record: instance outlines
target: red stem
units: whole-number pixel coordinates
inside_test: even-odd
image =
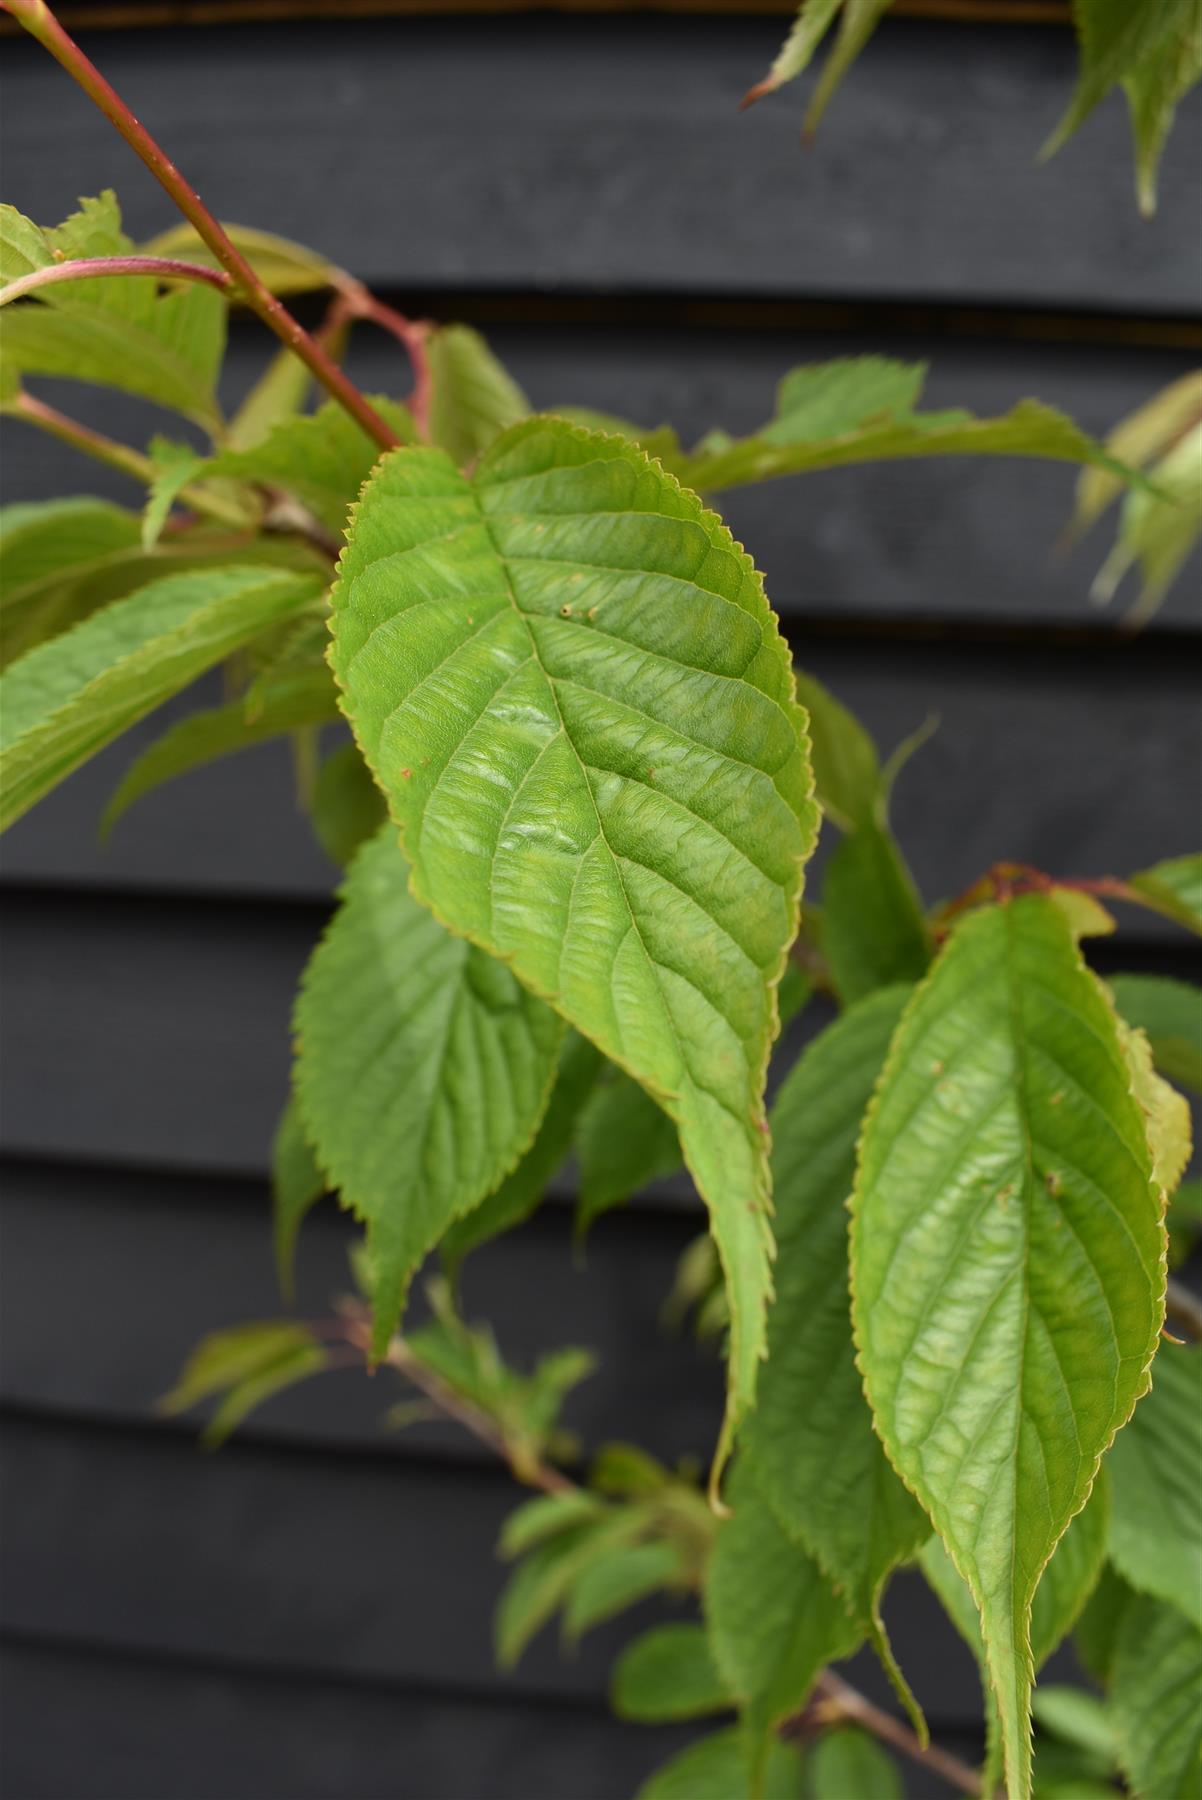
[[[224,271],[185,261],[147,256],[131,255],[67,260],[32,270],[0,289],[0,306],[43,286],[98,276],[153,276],[163,280],[181,279],[206,282],[224,291],[232,287],[232,278]]]
[[[43,0],[0,0],[0,6],[42,44],[90,97],[153,174],[259,316],[308,366],[315,377],[383,450],[393,448],[398,441],[391,429],[333,360],[268,289],[170,159],[66,31]]]
[[[374,323],[394,336],[403,346],[409,359],[413,377],[413,385],[408,404],[418,435],[425,440],[429,437],[432,377],[427,348],[430,325],[424,321],[414,321],[382,302],[361,283],[348,276],[335,281],[338,296],[323,330],[333,331],[349,320],[359,319]]]

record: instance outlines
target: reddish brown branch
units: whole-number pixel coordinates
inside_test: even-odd
[[[933,1744],[923,1745],[913,1731],[901,1721],[878,1707],[829,1668],[819,1677],[815,1687],[816,1713],[823,1724],[846,1722],[859,1726],[909,1759],[935,1772],[966,1794],[982,1795],[982,1783],[977,1771],[950,1753]]]
[[[152,173],[231,278],[232,285],[278,337],[308,366],[315,377],[383,450],[397,444],[396,435],[323,348],[304,329],[263,282],[171,160],[61,25],[43,0],[0,0],[0,5],[54,56],[101,110]]]
[[[232,277],[225,271],[181,260],[137,255],[64,260],[33,270],[0,288],[0,306],[47,285],[102,276],[154,276],[161,280],[188,280],[205,282],[226,292],[232,285]]]

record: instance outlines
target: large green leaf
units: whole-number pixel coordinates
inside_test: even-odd
[[[1053,900],[1035,894],[967,914],[951,934],[941,956],[904,1015],[861,1140],[852,1222],[853,1317],[867,1393],[888,1455],[931,1516],[980,1609],[988,1664],[999,1703],[1011,1800],[1029,1796],[1030,1607],[1042,1571],[1066,1526],[1088,1497],[1100,1457],[1144,1390],[1162,1316],[1164,1235],[1147,1134],[1109,999],[1082,962],[1068,922]]]
[[[165,577],[106,607],[64,635],[29,651],[0,677],[0,753],[3,781],[0,823],[7,826],[86,759],[234,649],[306,605],[320,590],[319,578],[234,563],[221,568]]]
[[[790,1073],[777,1096],[771,1116],[777,1241],[776,1297],[769,1315],[768,1354],[756,1406],[743,1431],[744,1453],[780,1524],[818,1560],[892,1670],[892,1663],[879,1613],[880,1593],[891,1568],[914,1553],[930,1533],[929,1521],[889,1466],[873,1427],[854,1358],[847,1282],[848,1226],[846,1203],[854,1181],[856,1144],[867,1104],[910,990],[892,988],[854,1005],[816,1039]]]
[[[231,478],[282,488],[301,501],[328,530],[340,536],[347,522],[347,514],[380,455],[379,448],[337,402],[329,400],[314,414],[288,418],[276,423],[263,440],[248,449],[227,449],[204,465],[204,475]],[[403,443],[413,437],[413,424],[405,408],[382,396],[370,396],[371,403]]]
[[[450,1227],[441,1242],[444,1263],[453,1273],[469,1251],[522,1223],[540,1203],[550,1182],[568,1156],[578,1118],[593,1089],[602,1060],[593,1044],[570,1029],[564,1036],[554,1087],[536,1136],[520,1162],[493,1193]]]
[[[537,418],[512,429],[486,451],[471,481],[439,450],[396,451],[380,463],[360,502],[335,591],[333,663],[357,737],[403,831],[416,895],[452,928],[507,959],[523,980],[646,1087],[678,1124],[684,1156],[711,1211],[731,1293],[730,1405],[724,1441],[752,1395],[763,1346],[771,1246],[762,1081],[777,1022],[775,990],[796,925],[802,866],[815,830],[805,744],[787,653],[753,567],[716,518],[631,445]]]
[[[49,285],[4,311],[3,358],[6,365],[22,373],[64,376],[120,389],[185,414],[211,430],[221,423],[214,391],[225,342],[226,304],[223,295],[207,283],[186,282],[164,290],[155,277],[104,276]],[[81,203],[81,210],[46,235],[54,250],[65,258],[128,255],[135,247],[123,232],[115,195],[110,192]]]
[[[264,690],[252,714],[244,700],[185,716],[147,747],[130,766],[108,803],[102,821],[102,832],[110,831],[120,816],[138,799],[170,781],[221,758],[310,726],[320,725],[338,717],[333,687],[327,674],[315,671],[278,682]]]
[[[916,981],[925,973],[931,958],[931,940],[916,887],[895,840],[888,829],[868,821],[839,842],[828,863],[823,884],[821,944],[840,998],[846,1005],[892,983]]]
[[[1128,1427],[1118,1437],[1108,1459],[1112,1480],[1111,1556],[1118,1570],[1134,1587],[1180,1609],[1202,1631],[1202,1345],[1186,1346],[1163,1342],[1153,1363],[1151,1392],[1139,1403]]]
[[[648,1778],[640,1787],[634,1800],[736,1800],[747,1791],[744,1747],[740,1730],[732,1727],[703,1738],[684,1749]],[[793,1744],[775,1742],[766,1757],[761,1786],[757,1790],[757,1800],[802,1800],[802,1763],[800,1753]]]
[[[1139,1800],[1196,1800],[1202,1789],[1202,1633],[1185,1622],[1177,1610],[1141,1596],[1124,1614],[1115,1657],[1111,1704],[1118,1731],[1120,1759]]]
[[[408,870],[389,825],[358,854],[342,890],[342,905],[304,972],[296,1009],[296,1090],[304,1125],[320,1165],[345,1204],[366,1224],[373,1290],[373,1354],[380,1358],[399,1319],[410,1276],[452,1220],[482,1200],[518,1161],[533,1137],[545,1108],[563,1029],[556,1017],[493,958],[448,934],[408,893]]]
[[[688,1719],[731,1709],[735,1703],[717,1666],[704,1628],[690,1622],[658,1626],[629,1644],[615,1663],[611,1695],[614,1711],[623,1719],[652,1723]]]
[[[459,466],[470,463],[504,430],[530,414],[529,401],[479,333],[465,325],[450,324],[431,331],[426,348],[431,380],[430,428],[432,441],[449,452]]]
[[[743,1709],[751,1767],[760,1766],[773,1729],[802,1708],[819,1673],[827,1663],[851,1653],[863,1635],[818,1563],[785,1531],[755,1484],[750,1463],[740,1459],[730,1486],[733,1515],[721,1524],[705,1580],[705,1612],[715,1662]]]
[[[1131,974],[1111,977],[1110,984],[1119,1012],[1129,1024],[1146,1032],[1156,1068],[1173,1082],[1202,1094],[1202,991],[1174,978]]]

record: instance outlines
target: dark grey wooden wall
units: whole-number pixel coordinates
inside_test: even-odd
[[[12,832],[4,858],[4,1714],[7,1800],[619,1800],[687,1733],[616,1727],[604,1709],[608,1662],[630,1626],[607,1628],[567,1660],[541,1641],[509,1678],[491,1666],[492,1542],[514,1492],[468,1443],[440,1426],[381,1436],[382,1385],[335,1375],[271,1405],[216,1459],[154,1405],[199,1333],[276,1307],[267,1243],[265,1154],[286,1086],[290,989],[328,910],[334,876],[294,811],[286,756],[270,750],[196,776],[145,802],[102,850],[94,821],[129,752],[114,748]],[[1033,392],[1101,430],[1198,356],[1202,108],[1187,105],[1167,160],[1159,217],[1137,219],[1122,108],[1109,103],[1048,169],[1033,159],[1068,94],[1074,50],[1062,25],[890,21],[837,101],[815,151],[800,150],[796,93],[739,118],[733,105],[773,52],[783,21],[732,4],[728,16],[520,13],[466,17],[428,16],[96,31],[87,46],[221,214],[312,240],[407,308],[482,322],[537,403],[579,402],[696,431],[755,424],[791,363],[871,348],[931,359],[930,401],[995,410]],[[1142,637],[1130,639],[1084,597],[1101,545],[1057,559],[1072,472],[1029,464],[949,462],[840,471],[731,497],[728,516],[764,568],[798,655],[862,713],[887,748],[936,710],[942,727],[898,792],[895,818],[928,898],[959,888],[999,855],[1073,873],[1123,871],[1200,840],[1197,568]],[[571,1261],[566,1191],[468,1271],[467,1298],[517,1360],[566,1340],[596,1346],[604,1366],[571,1409],[587,1440],[629,1435],[665,1457],[709,1449],[719,1390],[711,1360],[656,1322],[677,1254],[698,1225],[687,1196],[664,1190],[601,1224],[583,1271]],[[100,118],[33,46],[4,41],[4,196],[44,220],[111,182],[137,234],[167,222],[158,194]],[[971,1748],[977,1705],[975,1676],[916,1581],[901,1580],[892,1612],[898,1647],[939,1735]],[[13,428],[3,450],[6,500],[121,489],[118,481]],[[347,1232],[332,1209],[305,1230],[300,1288],[311,1311],[342,1283]],[[1198,972],[1182,942],[1143,918],[1108,964]],[[378,389],[402,381],[391,344],[357,345],[356,371]],[[230,391],[248,382],[264,342],[236,325]],[[108,420],[114,432],[146,436],[154,422],[131,402]]]

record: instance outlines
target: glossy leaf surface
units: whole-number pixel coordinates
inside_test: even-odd
[[[771,1249],[762,1091],[768,1049],[777,1029],[775,991],[796,922],[801,870],[815,828],[805,747],[787,654],[756,573],[716,518],[632,446],[538,418],[511,430],[486,452],[470,482],[442,451],[396,452],[382,461],[360,501],[335,593],[334,665],[358,739],[403,831],[417,895],[454,929],[508,960],[522,979],[644,1085],[678,1123],[685,1158],[710,1208],[732,1295],[731,1420],[750,1401],[762,1352]]]
[[[1164,1238],[1147,1137],[1109,1000],[1082,962],[1067,921],[1051,899],[1030,896],[970,913],[960,922],[901,1022],[861,1143],[852,1225],[853,1315],[867,1391],[888,1455],[930,1514],[981,1611],[985,1648],[1003,1726],[1008,1782],[1016,1800],[1029,1792],[1030,1607],[1041,1572],[1070,1520],[1087,1498],[1101,1455],[1145,1388],[1162,1315]]]

